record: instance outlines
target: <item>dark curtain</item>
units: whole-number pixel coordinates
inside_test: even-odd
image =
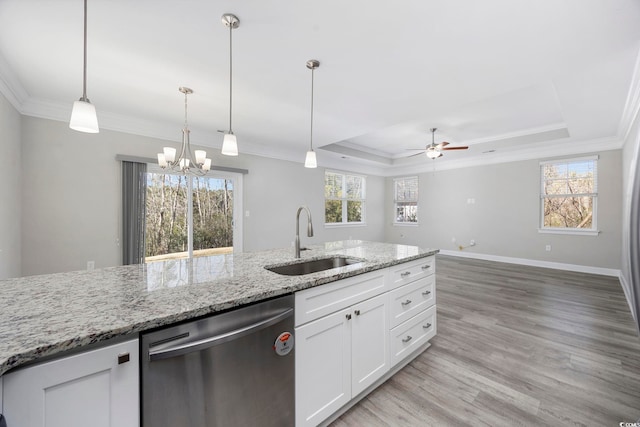
[[[122,161],[122,189],[123,201],[122,205],[123,225],[122,248],[123,246],[123,265],[139,264],[144,262],[145,255],[144,251],[145,239],[145,221],[146,177],[147,164],[128,161]]]

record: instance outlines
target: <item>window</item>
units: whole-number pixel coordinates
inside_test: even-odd
[[[325,224],[364,224],[365,220],[365,189],[366,183],[365,177],[361,176],[327,171],[325,174]]]
[[[180,174],[167,174],[159,172],[146,172],[145,253],[146,262],[175,258],[187,257],[191,246],[194,256],[205,256],[242,250],[238,244],[234,216],[238,208],[236,200],[239,195],[238,188],[241,177],[236,177],[231,174],[217,176],[213,171],[202,177],[193,177]]]
[[[394,179],[395,224],[418,224],[418,177],[414,176]]]
[[[541,231],[580,232],[596,232],[597,192],[597,157],[587,157],[589,158],[572,159],[557,161],[541,162]]]

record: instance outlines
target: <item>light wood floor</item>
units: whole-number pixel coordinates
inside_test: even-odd
[[[618,426],[620,422],[637,422],[640,418],[640,343],[624,294],[617,278],[443,256],[438,255],[437,262],[438,335],[432,340],[432,346],[401,371],[333,423],[331,427],[362,426],[502,426],[525,425]]]

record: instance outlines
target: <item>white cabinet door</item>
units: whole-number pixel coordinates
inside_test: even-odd
[[[389,317],[387,307],[387,293],[352,306],[353,315],[351,320],[352,354],[352,397],[356,396],[385,374],[389,368],[388,336],[389,324]]]
[[[315,426],[325,419],[345,404],[351,399],[351,350],[350,323],[351,309],[345,309],[296,328],[296,349],[296,427]]]
[[[138,340],[133,340],[25,368],[3,376],[4,388],[3,411],[9,426],[50,427],[134,427],[139,425],[139,359]],[[119,356],[129,353],[129,361],[119,363]]]

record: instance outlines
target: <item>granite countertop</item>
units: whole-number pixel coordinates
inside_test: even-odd
[[[175,260],[145,264],[0,280],[0,375],[13,368],[46,357],[116,337],[136,334],[143,331],[308,288],[363,273],[435,254],[437,250],[404,245],[345,240],[310,246],[301,256],[305,259],[320,258],[336,255],[343,255],[363,259],[361,263],[301,276],[284,276],[268,271],[263,267],[294,263],[293,248],[196,258],[192,260]]]

